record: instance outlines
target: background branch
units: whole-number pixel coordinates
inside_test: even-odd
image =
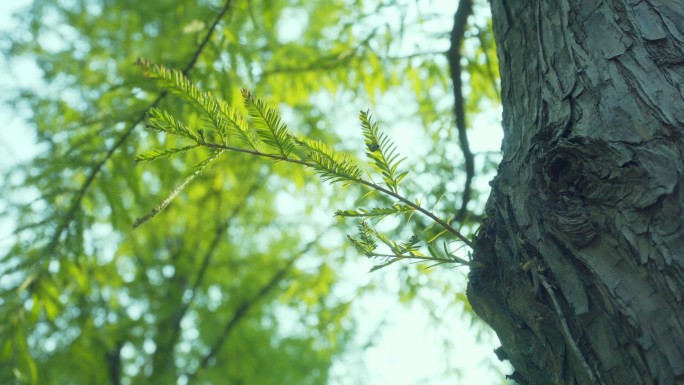
[[[190,290],[190,296],[178,309],[171,319],[170,327],[172,328],[171,336],[168,346],[164,347],[166,349],[173,349],[180,335],[180,324],[193,302],[200,286],[203,282],[206,273],[225,233],[234,218],[237,218],[242,210],[246,207],[245,202],[259,187],[259,184],[254,183],[248,190],[243,200],[235,205],[232,210],[228,215],[226,220],[224,220],[216,226],[213,237],[209,246],[203,256],[198,273]]]
[[[471,197],[472,189],[471,187],[474,174],[474,158],[470,148],[466,131],[465,100],[463,94],[463,88],[461,76],[462,70],[460,61],[462,56],[461,51],[468,17],[472,14],[473,7],[472,0],[460,0],[459,5],[454,17],[454,23],[450,38],[451,42],[451,46],[448,52],[448,57],[450,65],[450,73],[453,85],[454,101],[455,99],[454,111],[460,146],[464,156],[465,162],[466,180],[464,185],[462,203],[458,212],[449,223],[457,222],[461,223],[467,216],[467,205]]]
[[[307,243],[300,253],[296,254],[289,259],[284,266],[280,268],[262,288],[251,298],[241,303],[235,310],[232,316],[225,325],[221,334],[211,347],[209,351],[202,359],[197,370],[193,373],[187,374],[188,383],[190,383],[201,370],[209,366],[211,359],[215,357],[223,346],[238,322],[246,316],[249,310],[274,289],[279,282],[284,278],[298,258],[309,250],[313,246],[317,243],[318,239]]]

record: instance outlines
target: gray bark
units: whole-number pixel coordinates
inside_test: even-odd
[[[491,0],[501,70],[504,133],[503,158],[486,208],[488,217],[477,239],[475,258],[488,269],[471,272],[468,295],[475,311],[496,330],[503,346],[496,353],[510,360],[516,370],[512,376],[520,384],[684,384],[684,220],[683,207],[684,143],[684,2],[680,0],[591,0],[529,1]]]

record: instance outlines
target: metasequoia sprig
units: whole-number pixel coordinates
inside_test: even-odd
[[[404,159],[399,154],[396,146],[386,134],[382,133],[368,111],[361,111],[360,118],[367,156],[370,166],[382,177],[383,185],[364,178],[364,172],[351,156],[338,151],[323,142],[295,135],[282,120],[277,111],[268,106],[264,101],[243,89],[242,95],[249,119],[249,123],[223,101],[200,89],[179,72],[140,58],[138,62],[146,76],[157,80],[161,86],[192,105],[201,112],[206,123],[200,128],[188,127],[166,111],[155,108],[149,110],[147,124],[151,129],[185,139],[190,143],[185,146],[144,152],[136,157],[136,162],[148,162],[204,147],[212,150],[211,156],[197,166],[195,170],[156,207],[148,214],[136,220],[134,226],[138,226],[160,213],[188,183],[226,151],[246,154],[299,165],[314,170],[324,181],[358,186],[384,194],[394,199],[395,203],[390,206],[370,209],[338,210],[335,216],[361,218],[358,237],[347,237],[359,251],[370,258],[379,259],[383,261],[371,270],[376,270],[401,260],[423,261],[438,264],[446,263],[466,265],[475,268],[484,268],[480,264],[456,256],[444,246],[444,252],[438,252],[431,244],[427,245],[428,255],[420,251],[421,240],[414,235],[406,242],[396,242],[367,224],[367,219],[381,219],[388,216],[411,215],[417,212],[427,217],[468,247],[472,248],[472,242],[451,225],[420,205],[419,201],[412,201],[399,193],[400,184],[409,172],[399,172],[399,166]],[[387,249],[390,253],[377,252],[378,241]]]

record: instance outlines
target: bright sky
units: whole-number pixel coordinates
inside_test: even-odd
[[[361,361],[369,378],[365,385],[409,385],[428,384],[432,385],[475,384],[500,384],[502,375],[493,370],[490,366],[495,359],[492,350],[498,346],[495,338],[482,337],[483,341],[475,341],[474,330],[469,328],[460,315],[458,306],[451,298],[445,298],[439,308],[444,315],[443,323],[438,328],[429,318],[426,309],[417,304],[406,306],[399,304],[396,298],[385,295],[375,295],[365,299],[357,305],[357,313],[364,315],[359,339],[364,340],[373,335],[375,344],[363,353],[363,357],[347,358],[334,366],[333,373],[343,374],[351,364]],[[37,151],[32,132],[20,115],[0,103],[0,170],[31,157]],[[499,149],[501,140],[500,111],[496,110],[489,114],[477,117],[473,120],[473,126],[478,128],[469,133],[473,151],[495,151]],[[40,73],[29,62],[9,67],[4,57],[0,57],[0,95],[4,94],[1,90],[20,84],[34,84]],[[0,29],[11,29],[15,22],[11,16],[12,11],[26,5],[31,0],[0,0]],[[363,283],[371,279],[385,279],[390,287],[402,284],[386,275],[370,274],[361,270],[353,274]],[[452,13],[456,5],[446,1],[432,1],[431,8]],[[9,246],[1,240],[13,227],[12,223],[0,222],[0,249]],[[400,149],[407,148],[416,139],[408,136],[396,137]],[[456,291],[464,288],[464,274],[454,269]],[[449,375],[445,377],[440,376],[450,367],[459,368],[461,376]],[[453,344],[452,351],[445,351],[442,344],[445,339]],[[511,372],[506,365],[496,363],[502,372]],[[383,319],[386,323],[381,331],[374,329]],[[331,385],[346,385],[343,381]],[[485,190],[486,185],[477,187]]]

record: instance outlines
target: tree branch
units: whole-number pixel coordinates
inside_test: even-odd
[[[453,227],[446,221],[441,219],[428,210],[401,195],[374,183],[360,178],[348,181],[365,186],[373,190],[379,191],[400,201],[426,216],[441,226],[446,230],[454,235],[460,240],[473,249],[473,243],[460,232]],[[306,167],[316,169],[315,164],[307,161],[279,155],[261,152],[256,150],[252,150],[215,143],[203,142],[200,145],[212,148],[249,154],[254,156],[258,156],[280,161],[297,164]]]
[[[450,65],[450,72],[453,85],[454,101],[455,99],[454,111],[460,146],[464,156],[466,172],[466,179],[463,192],[462,204],[458,212],[448,223],[458,222],[460,223],[467,217],[467,205],[471,197],[471,187],[474,174],[474,158],[470,148],[466,131],[465,100],[463,94],[463,87],[461,78],[462,72],[460,61],[462,56],[461,49],[468,18],[472,13],[472,0],[460,0],[458,8],[454,16],[454,25],[450,36],[451,42],[451,46],[448,52],[448,57]]]
[[[429,256],[425,256],[413,254],[389,254],[373,253],[368,255],[369,257],[376,258],[382,258],[394,260],[404,260],[402,259],[411,260],[415,260],[418,262],[435,262],[438,264],[448,263],[451,264],[455,263],[459,263],[466,266],[481,268],[484,266],[476,262],[474,263],[470,261],[465,260],[459,257],[453,256],[453,259],[441,258]]]
[[[117,341],[114,346],[111,350],[106,352],[105,356],[108,367],[110,382],[111,385],[121,385],[121,350],[124,344],[120,341]]]

